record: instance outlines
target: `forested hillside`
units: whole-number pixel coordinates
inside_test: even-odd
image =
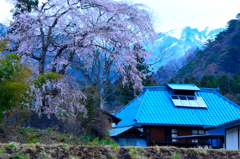
[[[196,80],[192,73],[190,77],[185,77],[184,80],[176,81],[172,78],[172,79],[168,81],[169,83],[190,84],[195,84],[199,87],[210,88],[219,88],[220,90],[220,92],[219,93],[223,95],[232,101],[239,105],[240,105],[240,78],[238,74],[237,73],[231,78],[230,76],[230,78],[226,75],[222,75],[218,77],[214,77],[214,75],[205,75],[200,79],[202,80]]]
[[[225,74],[231,77],[236,73],[240,74],[240,21],[240,17],[238,13],[237,19],[230,20],[227,25],[228,25],[227,29],[216,36],[215,40],[211,41],[208,41],[204,50],[199,50],[195,59],[191,61],[182,67],[178,72],[176,76],[176,80],[184,79],[187,75],[188,77],[192,74],[197,78],[195,79],[200,80],[203,76],[205,74],[211,74],[217,77],[221,75]]]
[[[216,36],[215,40],[211,41],[209,40],[204,50],[198,50],[191,54],[190,53],[190,57],[176,61],[169,63],[167,68],[171,74],[169,75],[173,78],[167,82],[172,83],[180,83],[190,84],[195,83],[198,87],[213,88],[220,87],[220,93],[235,103],[240,104],[240,77],[239,79],[240,70],[240,14],[238,14],[235,19],[229,21],[227,29]],[[180,63],[183,67],[179,69],[176,64]],[[176,72],[176,76],[172,75]],[[187,62],[184,65],[184,61]],[[175,68],[175,72],[170,70],[174,70]]]

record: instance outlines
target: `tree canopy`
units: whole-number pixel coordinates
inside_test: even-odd
[[[29,100],[29,96],[28,91],[29,93],[29,88],[28,79],[30,78],[31,74],[31,69],[26,67],[26,65],[22,64],[19,56],[15,54],[11,53],[7,54],[0,59],[0,119],[2,119],[3,112],[7,112],[12,110],[14,108],[19,107],[23,107],[28,105],[30,101]]]
[[[64,75],[68,66],[74,61],[77,62],[78,69],[84,76],[86,85],[92,85],[98,81],[98,88],[101,97],[102,96],[109,76],[114,77],[109,73],[117,73],[117,77],[121,77],[123,86],[132,81],[134,90],[141,89],[142,84],[142,80],[145,75],[136,68],[138,63],[135,57],[147,59],[148,52],[140,48],[142,41],[149,39],[153,42],[156,35],[153,26],[153,21],[152,16],[147,7],[141,4],[132,4],[128,2],[109,0],[88,0],[84,1],[74,0],[62,0],[60,4],[58,0],[47,0],[42,3],[36,4],[29,3],[31,7],[31,12],[21,11],[17,7],[14,11],[19,13],[13,16],[14,21],[10,25],[11,34],[9,34],[9,38],[17,43],[17,51],[20,56],[28,56],[35,60],[38,64],[38,70],[41,75],[46,71],[55,72]],[[19,0],[14,4],[24,6],[20,0]],[[102,102],[103,97],[100,98]]]

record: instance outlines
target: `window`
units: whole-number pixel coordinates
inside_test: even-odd
[[[198,135],[198,130],[192,130],[192,135]],[[192,143],[198,143],[198,139],[192,139]]]
[[[199,135],[203,135],[204,134],[204,130],[199,130]]]
[[[178,133],[178,129],[173,129],[171,130],[172,136],[171,135],[172,138],[172,142],[177,142]]]
[[[180,106],[183,107],[194,107],[203,108],[207,108],[207,106],[202,97],[188,96],[172,95],[171,98],[175,106],[180,107]]]
[[[205,131],[204,134],[209,134],[209,130],[207,129],[205,130],[203,131]]]
[[[192,130],[192,135],[200,135],[209,134],[209,131],[207,130]],[[194,143],[198,143],[198,139],[192,139],[193,144]]]

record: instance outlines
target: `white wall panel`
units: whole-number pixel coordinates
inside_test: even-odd
[[[232,136],[232,142],[233,150],[238,150],[238,127],[234,127],[233,129]]]
[[[226,135],[225,133],[226,137],[226,149],[234,150],[238,150],[238,127],[236,127],[226,130]]]
[[[240,148],[240,137],[239,139],[240,135],[240,131],[238,133],[239,133],[238,136],[238,145],[239,143],[238,147],[238,151]],[[239,125],[239,130],[240,130],[240,126]]]

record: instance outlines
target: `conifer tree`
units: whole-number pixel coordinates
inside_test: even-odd
[[[175,78],[171,78],[168,82],[169,83],[178,83],[173,79]]]
[[[179,84],[183,84],[182,79],[181,81],[180,79]]]
[[[240,73],[240,47],[238,46],[234,46],[232,47],[228,50],[226,54],[222,59],[219,64],[223,66],[225,70],[229,71],[231,73]]]
[[[238,84],[240,82],[240,78],[238,74],[236,73],[235,72],[233,79],[234,77],[234,79]]]
[[[185,77],[184,82],[184,84],[189,84],[190,81],[188,77]]]
[[[211,82],[208,80],[206,86],[206,88],[212,88]]]
[[[220,88],[220,90],[223,95],[229,92],[229,80],[227,75],[223,75],[221,76],[217,79],[217,83]]]

